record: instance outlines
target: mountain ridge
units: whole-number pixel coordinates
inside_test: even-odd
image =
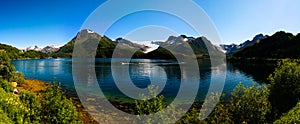
[[[263,59],[270,58],[282,59],[287,58],[300,58],[300,33],[296,35],[283,31],[279,31],[274,34],[270,36],[266,36],[266,38],[260,40],[249,46],[248,46],[241,50],[234,53],[229,57],[233,58],[261,58],[259,59],[265,58]]]
[[[215,45],[205,37],[203,36],[195,38],[184,35],[174,36],[169,36],[166,41],[149,41],[149,43],[159,47],[155,49],[143,44],[136,43],[126,39],[120,38],[113,40],[108,37],[104,35],[102,36],[91,30],[86,29],[78,32],[76,36],[64,45],[60,47],[52,45],[41,48],[37,46],[28,47],[24,50],[20,50],[12,46],[1,44],[0,48],[10,52],[8,52],[9,56],[13,59],[23,58],[25,57],[29,58],[37,56],[41,58],[49,56],[56,58],[57,57],[64,57],[68,58],[72,57],[75,42],[79,39],[84,39],[79,42],[83,42],[92,38],[98,42],[97,50],[96,50],[96,55],[90,57],[105,58],[110,58],[115,54],[119,57],[130,54],[133,54],[133,58],[165,59],[175,59],[174,55],[179,56],[187,56],[192,53],[189,53],[189,49],[192,48],[193,54],[198,58],[208,58],[211,56],[208,54],[215,54],[224,53],[224,50],[226,50],[227,57],[232,58],[300,58],[300,50],[298,50],[300,47],[300,34],[294,35],[290,33],[282,31],[279,31],[270,36],[261,34],[256,35],[252,40],[248,40],[238,45],[237,44],[225,45]],[[114,54],[114,52],[117,46],[122,51]],[[90,44],[84,44],[88,49]],[[208,48],[213,51],[208,52]],[[32,56],[28,54],[35,54]],[[148,51],[150,49],[153,51]]]
[[[82,37],[88,39],[92,35],[96,35],[100,38],[94,39],[99,41],[96,57],[99,58],[110,58],[116,47],[118,44],[118,48],[122,49],[122,52],[117,53],[117,56],[122,57],[122,55],[130,54],[135,51],[133,58],[153,58],[170,59],[174,59],[173,55],[167,50],[161,47],[168,48],[172,51],[179,55],[184,56],[188,53],[188,49],[187,45],[189,45],[195,53],[197,58],[209,57],[206,45],[213,50],[221,52],[218,48],[214,45],[205,37],[197,37],[199,38],[188,37],[184,35],[176,36],[171,36],[164,42],[157,42],[153,41],[150,43],[161,45],[158,48],[148,53],[144,53],[148,48],[149,50],[149,46],[144,45],[132,42],[126,39],[121,38],[117,38],[115,41],[105,36],[102,36],[93,31],[86,29],[80,31],[73,39],[63,46],[58,51],[54,53],[55,56],[60,57],[72,57],[72,53],[73,49],[76,39]],[[159,55],[156,58],[155,55]]]
[[[239,50],[240,50],[248,46],[249,45],[253,44],[259,40],[266,38],[268,36],[261,34],[257,34],[252,40],[248,40],[239,44],[240,45],[234,44],[235,43],[229,45],[223,44],[220,45],[220,47],[224,50],[225,50],[227,55],[230,55],[238,51]]]

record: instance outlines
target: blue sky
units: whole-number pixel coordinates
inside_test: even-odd
[[[0,8],[0,43],[10,44],[19,48],[23,48],[34,45],[43,46],[55,44],[62,45],[66,43],[72,39],[80,29],[86,18],[100,5],[105,1],[103,0],[9,0],[5,1],[1,1]],[[214,23],[218,31],[223,42],[227,44],[234,43],[241,43],[241,42],[252,38],[256,34],[261,33],[271,35],[277,31],[282,30],[294,33],[300,33],[300,6],[300,0],[240,0],[193,0],[204,10]],[[179,21],[174,21],[166,23],[160,20],[159,19],[175,19],[158,13],[144,12],[130,15],[117,22],[115,26],[110,29],[107,33],[108,37],[114,38],[121,37],[130,32],[130,27],[134,27],[152,24],[169,26],[176,25],[177,31],[178,33],[195,36],[196,34],[186,26],[179,26],[183,23]],[[145,22],[145,17],[153,17],[154,15],[157,19],[149,19]],[[112,8],[110,12],[118,10],[116,8]],[[177,5],[174,7],[185,7],[181,5]],[[139,20],[144,19],[143,22]],[[142,3],[136,3],[137,5]]]

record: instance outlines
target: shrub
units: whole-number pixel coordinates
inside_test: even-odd
[[[270,102],[268,101],[269,91],[267,87],[268,86],[258,86],[254,85],[248,88],[247,88],[241,84],[239,84],[234,90],[231,95],[230,103],[232,104],[232,116],[235,123],[241,123],[245,122],[250,123],[265,123],[266,121],[266,115],[270,112],[271,108]]]
[[[158,96],[157,91],[158,93],[158,88],[159,87],[155,88],[152,86],[148,86],[148,91],[149,89],[150,96],[146,96],[142,94],[140,95],[142,99],[143,100],[136,100],[135,102],[136,108],[136,112],[139,116],[137,123],[142,123],[149,124],[156,123],[161,124],[170,123],[170,122],[175,120],[178,113],[176,113],[174,109],[175,109],[174,106],[170,105],[169,107],[171,108],[170,111],[160,111],[167,107],[163,102],[164,97],[162,95]],[[158,112],[161,112],[157,115],[159,116],[153,116],[151,115]],[[147,117],[146,117],[142,115],[147,115]],[[148,99],[151,98],[153,99]]]
[[[7,114],[3,112],[4,111],[0,109],[0,124],[12,124],[13,122],[7,115]]]
[[[231,110],[232,106],[231,104],[224,104],[221,103],[217,104],[215,108],[214,107],[214,111],[204,120],[200,122],[203,123],[216,124],[225,123],[233,123],[233,121],[232,114],[230,110]]]
[[[198,113],[197,109],[193,108],[189,110],[180,120],[175,123],[180,124],[195,124],[199,123],[199,111]]]
[[[37,122],[41,121],[41,105],[38,100],[38,99],[35,94],[32,93],[27,91],[22,91],[19,95],[19,97],[21,101],[29,110],[26,116],[29,117],[31,123],[32,122]]]
[[[42,103],[41,101],[42,107],[42,114],[44,122],[49,123],[60,123],[64,124],[75,123],[81,123],[79,120],[79,115],[77,111],[76,112],[76,108],[73,104],[71,99],[67,99],[59,84],[58,84],[54,82],[54,83],[50,85],[45,94],[42,95]]]
[[[270,99],[273,109],[272,107],[272,112],[275,117],[276,118],[281,115],[281,114],[286,112],[290,109],[295,106],[300,99],[299,100],[300,92],[300,60],[283,60],[278,63],[278,67],[276,68],[274,73],[270,75],[268,79],[270,82]]]
[[[6,53],[6,51],[0,50],[0,75],[3,79],[7,79],[8,81],[13,75],[13,71],[15,71],[15,69],[13,65],[11,65],[9,58]]]
[[[14,72],[13,71],[12,76],[10,80],[12,82],[16,82],[20,85],[21,84],[25,84],[25,81],[24,74],[20,72]]]
[[[27,123],[31,123],[30,120],[30,118],[26,115],[29,115],[29,109],[21,102],[19,98],[11,93],[9,93],[5,92],[1,87],[0,89],[0,110],[4,110],[2,111],[7,114],[7,117],[11,119],[14,123],[19,124]]]
[[[13,87],[8,83],[9,82],[0,78],[0,88],[2,88],[7,92],[13,92]]]
[[[287,113],[285,114],[279,119],[274,122],[274,124],[299,124],[300,122],[300,102],[298,102],[296,106]]]
[[[230,110],[232,109],[232,106],[229,102],[228,104],[220,102],[220,97],[222,102],[223,100],[223,95],[220,93],[211,93],[210,98],[209,96],[208,101],[203,104],[201,109],[203,110],[201,112],[199,117],[204,118],[202,114],[205,113],[207,114],[207,109],[213,109],[213,110],[210,114],[206,119],[200,121],[200,122],[205,124],[207,123],[211,124],[228,123],[233,123],[232,116],[232,114]],[[217,102],[219,103],[215,106],[212,106],[211,103],[215,103]]]

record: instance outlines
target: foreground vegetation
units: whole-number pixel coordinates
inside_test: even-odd
[[[74,123],[81,123],[78,112],[76,111],[76,107],[73,105],[72,100],[67,98],[61,88],[57,83],[53,83],[48,86],[44,93],[37,94],[33,92],[30,92],[26,90],[22,90],[19,94],[13,94],[13,86],[8,82],[17,82],[21,85],[24,85],[25,81],[21,74],[16,72],[14,68],[9,61],[9,57],[5,51],[0,51],[0,76],[1,74],[0,81],[0,123],[6,123],[4,124],[13,123],[19,124],[28,123],[61,123],[65,124]]]
[[[283,60],[278,63],[278,66],[273,74],[270,75],[268,79],[270,84],[263,86],[254,85],[250,87],[246,87],[241,84],[237,86],[231,94],[230,101],[228,102],[221,102],[216,106],[211,114],[204,120],[199,120],[199,112],[195,109],[191,109],[184,117],[180,119],[177,123],[202,123],[206,124],[233,123],[274,123],[278,124],[285,123],[300,123],[300,77],[300,60]],[[163,102],[163,96],[157,96],[150,100],[136,101],[137,111],[136,109],[138,115],[144,115],[154,113],[158,111],[162,110],[167,106]],[[163,123],[175,118],[172,116],[162,116],[158,118],[140,118],[137,122],[150,123],[155,122],[159,122]],[[218,93],[210,98],[210,99],[214,100]],[[177,114],[174,110],[174,116]],[[151,87],[148,89],[153,90]]]

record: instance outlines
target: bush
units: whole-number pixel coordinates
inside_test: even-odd
[[[267,87],[265,86],[258,86],[254,85],[248,88],[247,88],[241,84],[239,84],[234,90],[231,95],[230,103],[232,104],[232,113],[233,119],[235,123],[241,123],[245,122],[250,123],[266,123],[266,115],[270,112],[271,108],[270,102],[268,100],[269,95],[269,91]]]
[[[230,104],[224,104],[220,103],[218,104],[217,104],[215,108],[214,109],[214,110],[205,120],[201,121],[202,123],[217,124],[224,123],[228,124],[229,123],[233,123],[232,112],[230,111],[232,107],[232,105]]]
[[[3,112],[4,111],[0,109],[0,124],[12,124],[13,122],[7,115],[7,114]]]
[[[13,65],[11,65],[9,58],[6,53],[6,51],[0,50],[0,77],[1,75],[2,79],[6,79],[9,80],[13,75],[13,71],[14,73],[15,69]]]
[[[38,100],[38,99],[35,94],[32,93],[27,91],[22,91],[19,95],[19,97],[21,101],[29,110],[26,116],[29,117],[31,123],[32,122],[40,122],[41,120],[41,105]]]
[[[198,109],[193,108],[189,110],[181,119],[176,122],[176,124],[195,124],[199,123],[200,119],[199,121],[199,111],[196,110]]]
[[[223,95],[220,93],[211,93],[211,94],[207,101],[203,104],[201,110],[202,108],[200,115],[201,118],[203,118],[205,117],[201,114],[207,114],[208,110],[207,112],[208,109],[213,109],[213,110],[207,118],[203,120],[201,120],[201,123],[210,123],[214,124],[225,123],[232,123],[232,115],[229,110],[231,110],[232,106],[231,104],[224,104],[220,102],[220,97],[222,101],[223,99]],[[219,103],[215,106],[212,106],[211,102],[212,103],[216,103],[217,102]]]
[[[11,93],[5,91],[4,89],[0,88],[0,123],[3,119],[3,123],[11,121],[16,124],[31,123],[59,123],[63,124],[76,123],[81,123],[79,120],[79,115],[77,111],[75,106],[73,105],[72,100],[66,98],[58,85],[54,84],[48,90],[48,92],[42,95],[42,99],[40,104],[36,95],[32,93],[26,91],[22,91],[19,95],[19,97],[14,95]]]
[[[9,82],[0,78],[0,88],[2,88],[7,92],[13,92],[13,87],[8,83]]]
[[[298,102],[298,104],[292,109],[287,113],[285,114],[279,119],[274,122],[274,124],[299,124],[300,122],[300,102]]]
[[[13,71],[12,76],[10,80],[12,82],[16,82],[20,85],[21,84],[25,84],[25,81],[24,74],[20,72],[14,72]]]
[[[137,123],[149,124],[156,123],[161,124],[170,123],[170,122],[175,120],[178,113],[176,113],[174,109],[175,109],[173,105],[169,106],[171,108],[170,111],[166,111],[166,112],[160,110],[162,110],[168,106],[163,103],[163,101],[164,97],[162,95],[158,96],[157,91],[158,93],[158,88],[159,87],[155,88],[152,86],[148,86],[148,91],[149,89],[150,96],[144,96],[146,95],[141,94],[141,96],[142,100],[136,100],[135,102],[136,108],[136,112],[139,116],[138,120],[137,121],[136,119]],[[158,113],[156,112],[160,112],[158,116],[153,116],[150,114]],[[148,97],[152,97],[152,99],[148,100],[150,98]],[[146,117],[142,115],[144,115],[149,115]],[[168,114],[168,113],[172,113],[173,114]]]
[[[31,123],[30,120],[30,118],[26,115],[29,115],[29,109],[21,102],[19,98],[11,93],[9,93],[5,92],[1,87],[0,89],[0,110],[3,110],[4,113],[6,113],[7,117],[11,119],[14,123],[19,124],[27,123]]]
[[[272,105],[272,112],[274,116],[275,114],[275,118],[279,117],[281,114],[286,112],[290,109],[295,106],[300,99],[299,100],[300,92],[300,60],[283,60],[278,63],[278,66],[273,74],[269,76],[268,80],[270,81],[270,101]]]
[[[45,94],[42,95],[42,103],[41,101],[42,107],[42,114],[44,121],[44,122],[51,123],[60,123],[64,124],[75,123],[81,123],[79,120],[79,115],[77,111],[76,112],[76,108],[73,104],[71,99],[68,99],[66,98],[64,93],[61,88],[58,84],[54,82],[54,83],[50,85]]]
[[[213,112],[203,121],[200,122],[203,123],[215,124],[224,123],[256,123],[265,123],[267,122],[266,117],[268,113],[269,113],[271,108],[270,103],[268,100],[269,92],[267,86],[258,86],[254,85],[248,88],[247,88],[241,84],[239,84],[234,90],[231,94],[231,98],[229,102],[227,103],[220,103],[215,107]],[[215,100],[215,96],[213,94],[210,100]]]

